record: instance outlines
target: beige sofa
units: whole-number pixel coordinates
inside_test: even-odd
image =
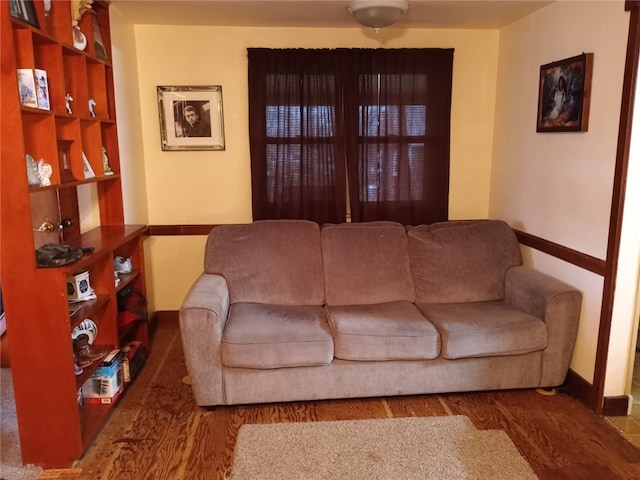
[[[186,361],[196,402],[203,406],[325,399],[558,386],[563,383],[572,357],[582,299],[580,291],[523,265],[516,235],[505,222],[489,220],[448,222],[413,227],[387,222],[319,226],[309,221],[279,220],[215,227],[207,240],[203,273],[195,282],[180,308],[180,327]]]

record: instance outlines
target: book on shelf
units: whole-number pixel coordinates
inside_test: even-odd
[[[36,108],[38,108],[38,105],[36,93],[36,88],[34,78],[34,73],[32,69],[17,69],[18,85],[20,101],[21,105]]]
[[[36,90],[37,104],[38,108],[43,109],[49,110],[50,108],[49,91],[47,75],[46,71],[42,69],[35,69],[35,84]]]

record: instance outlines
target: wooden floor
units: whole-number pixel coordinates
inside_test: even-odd
[[[93,480],[224,480],[231,466],[234,444],[239,427],[246,423],[259,423],[361,419],[414,416],[467,415],[479,429],[502,429],[508,434],[540,479],[580,479],[585,480],[640,479],[640,452],[596,415],[566,395],[543,396],[532,390],[519,391],[306,402],[216,408],[211,411],[197,407],[194,403],[190,387],[182,382],[186,372],[177,324],[166,322],[160,325],[154,339],[152,353],[139,378],[123,397],[106,425],[94,443],[77,463],[74,478]]]

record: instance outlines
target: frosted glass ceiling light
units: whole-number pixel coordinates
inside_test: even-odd
[[[394,23],[406,12],[409,7],[408,1],[402,0],[354,0],[349,3],[348,10],[361,25],[373,28],[377,32],[383,27],[388,26]]]

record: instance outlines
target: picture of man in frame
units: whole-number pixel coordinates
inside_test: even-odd
[[[173,104],[175,123],[175,137],[211,137],[210,108],[210,101],[174,101]]]
[[[200,150],[225,150],[222,103],[222,87],[218,85],[200,85],[198,86],[157,86],[159,112],[161,145],[163,151]]]

